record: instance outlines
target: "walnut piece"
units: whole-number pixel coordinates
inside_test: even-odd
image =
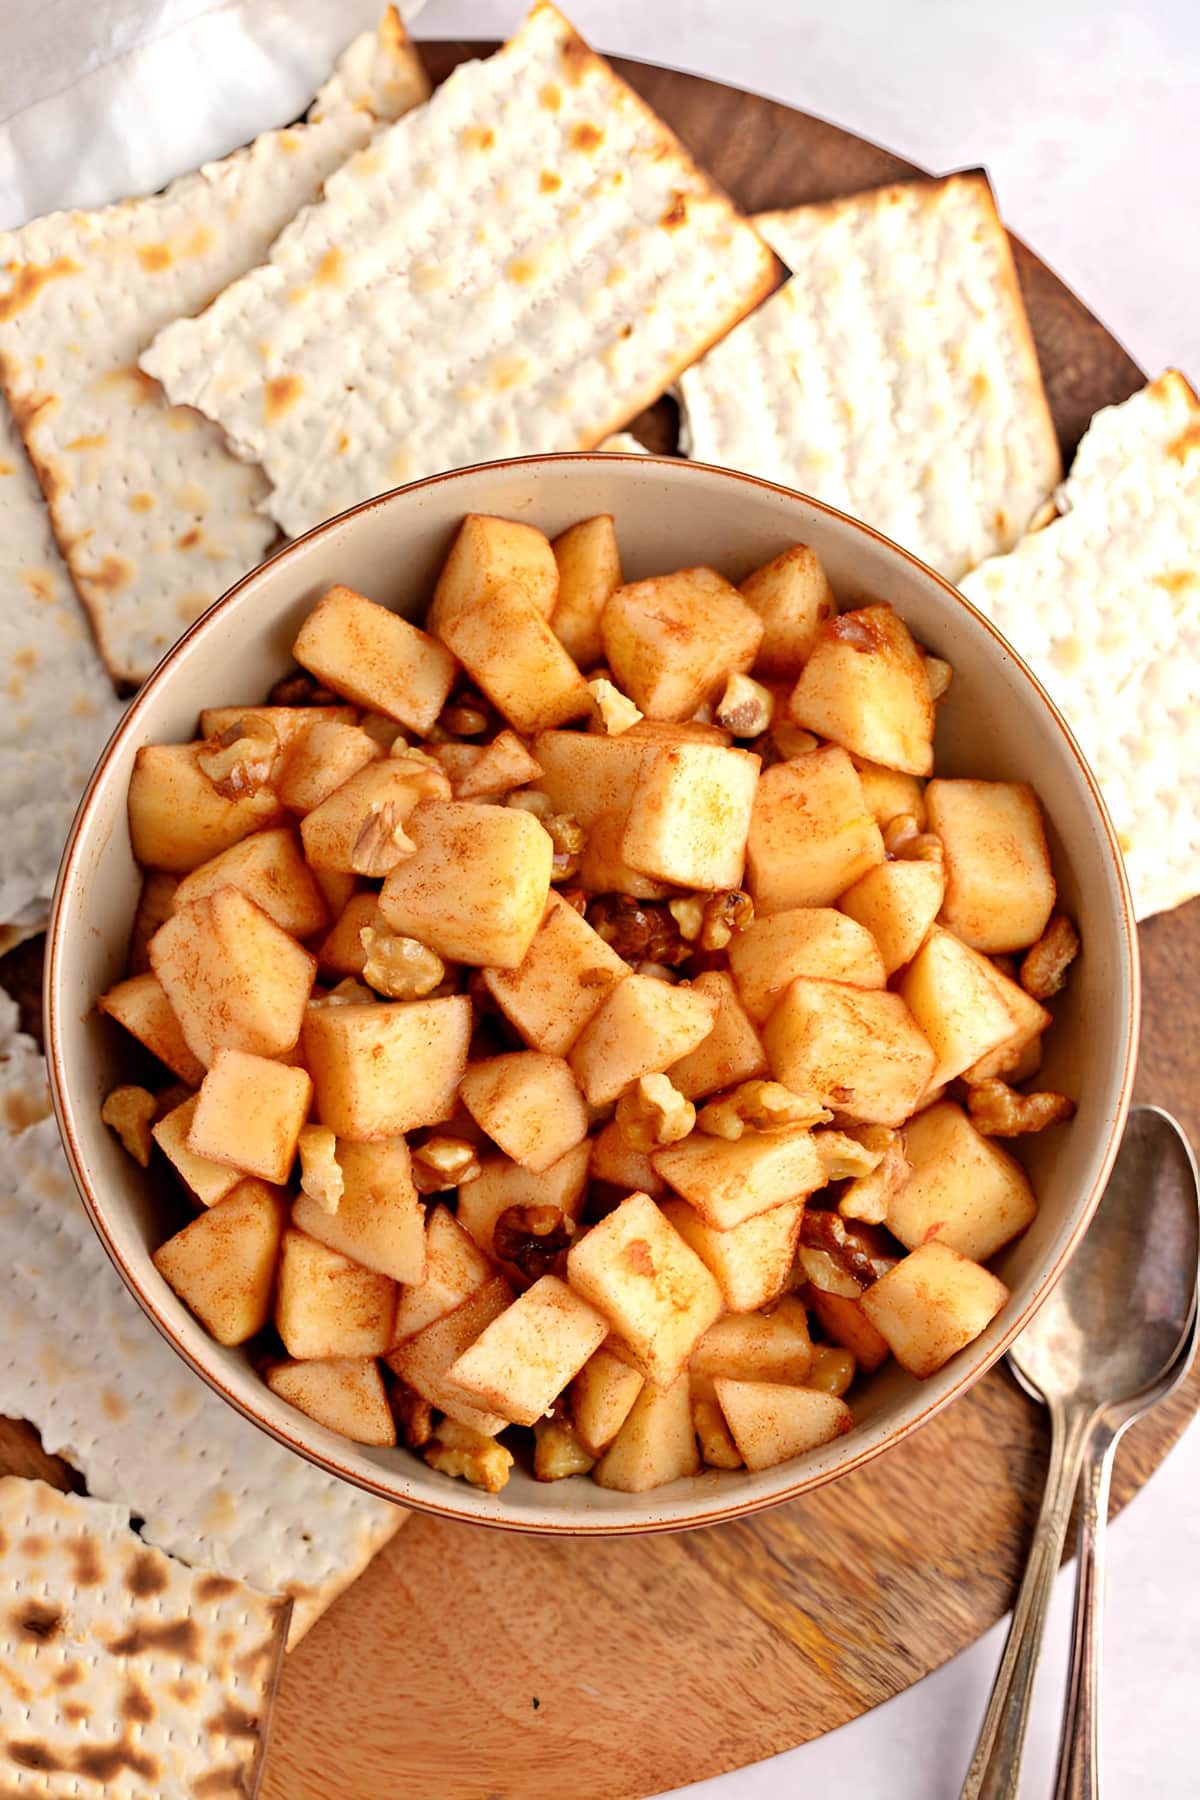
[[[911,1165],[906,1157],[902,1133],[879,1126],[861,1128],[879,1136],[871,1145],[884,1138],[880,1160],[873,1170],[851,1180],[839,1199],[839,1211],[842,1217],[874,1224],[881,1224],[886,1218],[890,1203],[911,1174]]]
[[[461,1186],[479,1177],[482,1172],[475,1145],[466,1140],[447,1135],[434,1135],[412,1151],[412,1175],[418,1193],[434,1193]]]
[[[586,845],[586,831],[573,815],[555,812],[547,795],[539,790],[528,788],[509,794],[505,802],[509,807],[529,812],[538,819],[552,840],[553,851],[551,883],[569,880],[578,874]]]
[[[870,1174],[882,1161],[884,1149],[874,1147],[855,1134],[842,1130],[830,1129],[814,1132],[813,1142],[821,1159],[827,1180],[855,1179]]]
[[[778,1082],[753,1078],[740,1084],[725,1095],[710,1102],[701,1109],[696,1121],[699,1130],[709,1135],[732,1141],[740,1138],[746,1129],[765,1130],[796,1124],[813,1125],[827,1122],[833,1116],[811,1096],[796,1094]]]
[[[640,901],[629,896],[614,894],[601,896],[588,903],[585,916],[593,928],[623,960],[635,966],[647,962],[656,963],[668,968],[678,967],[689,959],[692,948],[683,937],[667,906],[657,903]]]
[[[557,1403],[554,1416],[548,1415],[534,1422],[534,1475],[536,1480],[546,1482],[556,1481],[578,1474],[589,1473],[596,1461],[582,1448],[568,1417],[558,1416]]]
[[[895,1266],[899,1259],[889,1246],[891,1241],[874,1225],[848,1222],[837,1213],[821,1207],[810,1206],[805,1208],[801,1228],[801,1246],[828,1254],[861,1289],[879,1279]]]
[[[806,1280],[811,1286],[823,1292],[850,1299],[859,1299],[864,1288],[845,1268],[841,1262],[827,1251],[801,1243],[796,1252],[795,1274],[801,1282]]]
[[[1066,1096],[1052,1091],[1020,1094],[999,1078],[989,1078],[968,1089],[968,1112],[976,1128],[985,1135],[1010,1137],[1037,1132],[1071,1118],[1076,1110],[1075,1102]]]
[[[805,1386],[840,1397],[844,1395],[852,1383],[857,1367],[852,1352],[840,1347],[817,1344],[814,1348],[812,1363]]]
[[[336,1156],[336,1137],[331,1129],[322,1125],[307,1124],[301,1128],[297,1145],[301,1167],[300,1187],[323,1211],[331,1215],[337,1212],[344,1190],[343,1172]]]
[[[726,948],[734,935],[747,929],[755,920],[754,902],[746,892],[737,889],[687,895],[667,902],[667,908],[684,940],[704,951],[718,951]]]
[[[421,1448],[429,1442],[433,1433],[433,1410],[429,1402],[398,1378],[389,1378],[391,1404],[402,1441],[411,1448]]]
[[[1059,992],[1064,985],[1068,969],[1080,951],[1080,938],[1072,922],[1063,914],[1056,914],[1049,922],[1043,934],[1027,952],[1020,966],[1020,985],[1036,1000],[1045,1001]]]
[[[425,997],[443,981],[446,971],[442,959],[432,950],[416,939],[391,933],[376,926],[364,926],[359,933],[360,943],[365,953],[363,975],[369,987],[391,999],[410,1000]]]
[[[463,1479],[489,1493],[499,1493],[507,1483],[514,1459],[511,1452],[499,1443],[447,1417],[437,1423],[432,1440],[424,1446],[422,1453],[427,1464],[439,1472]]]
[[[149,1165],[153,1141],[150,1128],[157,1109],[156,1097],[144,1088],[134,1085],[124,1085],[113,1089],[105,1100],[101,1109],[101,1121],[114,1130],[127,1153],[144,1169]]]
[[[532,1282],[549,1273],[562,1273],[565,1269],[565,1257],[575,1234],[575,1223],[559,1207],[543,1202],[508,1207],[499,1216],[493,1229],[493,1250],[498,1259],[512,1264]]]
[[[281,707],[310,707],[338,704],[338,696],[304,671],[283,678],[269,691],[268,704]]]
[[[675,1088],[665,1073],[641,1076],[618,1100],[615,1115],[618,1130],[625,1144],[636,1151],[647,1152],[679,1141],[690,1134],[696,1119],[694,1104]]]
[[[767,731],[771,724],[774,710],[774,697],[768,687],[744,674],[735,673],[730,675],[723,693],[715,708],[715,722],[738,739],[754,738]]]
[[[940,837],[934,833],[921,831],[918,818],[911,814],[898,814],[883,827],[883,837],[886,853],[892,860],[943,861],[943,846]]]
[[[605,676],[587,681],[587,688],[593,703],[593,717],[598,729],[609,736],[616,736],[630,729],[642,719],[643,715],[636,705]]]
[[[439,777],[445,776],[439,759],[420,746],[410,744],[398,737],[391,742],[389,753],[390,759],[410,762],[422,767],[427,767],[437,772]],[[440,780],[428,789],[428,797],[444,797],[445,791]]]
[[[351,977],[347,977],[327,991],[314,990],[309,1002],[311,1006],[331,1006],[357,1004],[363,1004],[375,1001],[377,997],[372,990]]]
[[[398,863],[415,850],[415,846],[403,830],[405,815],[396,801],[388,800],[374,802],[365,816],[352,848],[349,859],[353,872],[372,878],[384,878]]]
[[[279,737],[269,720],[248,715],[207,740],[197,754],[197,764],[219,795],[231,801],[253,796],[269,783],[280,753]]]

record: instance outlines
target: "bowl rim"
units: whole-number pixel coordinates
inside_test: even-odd
[[[319,1469],[379,1498],[432,1515],[474,1525],[546,1536],[610,1537],[692,1529],[743,1518],[796,1499],[869,1464],[920,1429],[995,1367],[1045,1300],[1078,1247],[1098,1205],[1114,1165],[1131,1102],[1138,1061],[1141,1014],[1140,952],[1132,897],[1115,829],[1094,775],[1066,719],[1025,659],[965,595],[918,557],[861,520],[810,495],[754,475],[680,457],[592,450],[517,456],[440,472],[369,498],[318,524],[241,577],[187,627],[137,692],[100,755],[80,801],[61,858],[47,925],[43,990],[44,1042],[51,1098],[65,1155],[83,1207],[108,1257],[145,1315],[193,1373],[257,1428]],[[59,1000],[67,896],[76,888],[76,866],[92,825],[93,800],[106,769],[193,638],[265,573],[287,559],[301,559],[309,544],[399,497],[485,472],[567,462],[632,463],[643,469],[693,470],[802,502],[912,566],[953,605],[965,610],[999,650],[1012,659],[1052,719],[1083,780],[1099,823],[1115,881],[1121,929],[1118,940],[1130,978],[1124,1066],[1097,1175],[1055,1262],[1040,1277],[1028,1301],[981,1360],[965,1365],[962,1376],[945,1393],[882,1437],[830,1467],[818,1467],[768,1494],[741,1498],[719,1491],[681,1517],[636,1514],[631,1507],[601,1516],[483,1516],[474,1505],[475,1490],[449,1483],[446,1502],[409,1491],[408,1476],[378,1481],[310,1443],[270,1421],[185,1346],[113,1242],[87,1176],[63,1072],[64,1007]]]

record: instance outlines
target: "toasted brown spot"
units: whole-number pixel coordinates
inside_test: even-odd
[[[63,1628],[65,1616],[62,1607],[41,1603],[30,1598],[10,1614],[10,1620],[16,1631],[40,1642],[50,1642],[60,1635]]]
[[[195,1623],[190,1617],[162,1624],[148,1622],[137,1625],[124,1635],[110,1642],[109,1649],[116,1656],[134,1656],[160,1649],[186,1660],[201,1661],[202,1638]]]
[[[210,227],[203,226],[197,228],[185,242],[180,253],[186,257],[200,257],[209,253],[215,244],[215,236]]]
[[[344,259],[341,250],[335,246],[326,251],[319,264],[314,279],[316,284],[327,285],[338,285],[342,280],[344,272]]]
[[[66,1541],[64,1547],[73,1559],[72,1580],[77,1587],[95,1586],[103,1579],[104,1569],[94,1541],[83,1534]]]
[[[155,1709],[149,1695],[136,1681],[128,1680],[120,1705],[121,1717],[128,1721],[145,1724],[151,1722],[155,1716]]]
[[[102,447],[108,442],[107,433],[83,435],[70,440],[65,446],[68,451],[80,451]]]
[[[656,1272],[650,1244],[645,1239],[633,1239],[624,1248],[621,1255],[630,1272],[652,1278]]]
[[[101,1409],[107,1418],[118,1423],[123,1422],[128,1417],[128,1405],[122,1396],[108,1389],[103,1389],[100,1395],[100,1403]]]
[[[128,503],[129,508],[136,512],[146,512],[153,509],[157,503],[154,496],[150,493],[145,491],[139,491],[130,496]]]
[[[169,245],[160,242],[138,246],[136,252],[139,262],[146,271],[152,273],[163,272],[171,267],[173,260]]]
[[[30,458],[48,503],[52,506],[61,495],[69,490],[70,484],[61,465],[50,459],[41,457],[31,445],[29,452]]]
[[[660,222],[665,229],[675,229],[685,224],[687,220],[687,197],[682,191],[676,191],[669,206],[662,216]]]
[[[548,194],[556,191],[562,187],[562,178],[552,170],[544,169],[540,173],[539,183],[540,191]]]
[[[464,148],[486,151],[494,147],[496,140],[494,128],[475,125],[464,128],[460,140]]]
[[[289,155],[297,153],[301,149],[302,140],[299,132],[293,128],[288,128],[277,132],[277,140],[278,146],[283,153]]]
[[[75,1702],[65,1702],[62,1707],[63,1716],[70,1722],[78,1724],[87,1721],[92,1715],[92,1708],[84,1702],[79,1701]]]
[[[177,547],[183,550],[194,548],[201,540],[203,536],[202,527],[194,526],[179,536],[176,540]]]
[[[1197,420],[1168,446],[1168,455],[1182,463],[1191,451],[1200,449],[1200,420]],[[2,311],[0,311],[0,318],[4,317]]]
[[[205,1721],[205,1728],[210,1734],[228,1737],[256,1737],[258,1730],[258,1720],[253,1714],[231,1702],[227,1702],[221,1710]]]
[[[978,370],[971,378],[970,387],[971,400],[977,404],[982,404],[986,402],[991,392],[991,385],[986,374]]]
[[[212,1770],[194,1782],[192,1792],[196,1800],[238,1800],[245,1794],[244,1771],[237,1764]]]
[[[189,1705],[196,1697],[198,1690],[197,1685],[193,1682],[182,1678],[173,1681],[170,1685],[170,1690],[173,1696],[185,1705]]]
[[[561,62],[565,79],[573,86],[578,85],[582,80],[585,69],[592,56],[592,52],[582,38],[572,31],[563,46],[561,54]]]
[[[129,364],[110,371],[96,380],[92,385],[94,391],[101,393],[125,389],[128,403],[138,406],[146,404],[159,393],[159,383],[134,364]]]
[[[2,1109],[6,1125],[15,1136],[49,1115],[49,1104],[13,1090],[4,1095]]]
[[[46,1538],[39,1534],[26,1534],[22,1541],[21,1548],[23,1553],[29,1557],[34,1559],[42,1557],[46,1554],[49,1547]]]
[[[597,149],[604,140],[604,132],[590,121],[578,121],[570,130],[569,141],[572,148],[582,152],[589,153]]]
[[[199,1600],[210,1601],[228,1597],[237,1591],[238,1583],[233,1579],[218,1575],[207,1575],[198,1580],[196,1592]]]
[[[54,1679],[54,1685],[60,1689],[70,1688],[83,1682],[85,1678],[85,1671],[80,1663],[72,1663],[66,1665],[58,1671]]]
[[[190,623],[202,613],[210,603],[212,597],[208,593],[197,591],[188,591],[177,599],[175,608],[178,618],[185,623]]]
[[[304,387],[302,379],[296,375],[284,375],[269,379],[265,385],[264,414],[267,423],[272,423],[287,412],[299,399]]]
[[[1168,593],[1174,595],[1182,594],[1192,587],[1200,585],[1200,576],[1190,570],[1183,569],[1165,572],[1153,578],[1154,582]]]
[[[168,1577],[159,1558],[148,1550],[139,1552],[134,1558],[125,1577],[125,1584],[129,1592],[139,1598],[151,1596],[162,1592],[168,1586]]]
[[[0,477],[15,475],[16,470],[16,466],[12,463],[4,459],[0,459]]]
[[[148,1781],[155,1779],[159,1773],[159,1764],[155,1759],[138,1752],[128,1740],[123,1739],[115,1745],[85,1746],[75,1752],[72,1765],[75,1772],[98,1781],[109,1782],[126,1769]]]
[[[12,269],[13,283],[9,292],[0,298],[0,323],[6,322],[31,304],[37,296],[50,282],[81,272],[81,266],[71,257],[61,256],[44,265],[30,263],[18,264]]]
[[[535,259],[525,256],[514,258],[509,265],[508,272],[511,279],[518,284],[523,285],[529,284],[536,279],[537,267]]]
[[[64,1772],[67,1766],[45,1745],[33,1740],[17,1740],[9,1739],[5,1746],[6,1752],[13,1762],[24,1769],[49,1773]]]
[[[128,585],[134,573],[133,565],[125,558],[115,555],[106,556],[97,568],[79,571],[79,578],[82,584],[108,592],[116,592]]]
[[[544,84],[540,91],[539,100],[543,108],[550,111],[557,111],[561,108],[562,100],[562,93],[557,84],[551,82]]]

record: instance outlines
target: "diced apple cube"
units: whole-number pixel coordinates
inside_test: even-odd
[[[188,1137],[187,1148],[195,1156],[230,1165],[272,1183],[286,1183],[296,1155],[297,1142],[312,1100],[312,1082],[305,1070],[233,1049],[218,1049],[201,1086]]]
[[[408,820],[420,803],[449,797],[449,781],[438,767],[409,758],[392,758],[363,766],[302,819],[301,828],[305,856],[311,867],[376,876],[384,874],[409,853]],[[372,832],[392,843],[385,859],[379,856]]]
[[[1052,1022],[1052,1014],[1021,986],[1006,975],[991,959],[987,959],[994,982],[1014,1018],[1015,1029],[1011,1038],[964,1070],[964,1079],[971,1085],[994,1076],[1002,1076],[1013,1085],[1035,1073],[1040,1066],[1040,1038]]]
[[[501,1009],[532,1049],[564,1057],[603,1001],[611,986],[629,974],[628,966],[574,908],[552,891],[542,920],[523,961],[514,969],[487,969],[483,981]]]
[[[132,852],[140,866],[182,874],[192,870],[257,829],[280,822],[284,812],[273,789],[267,786],[237,799],[223,798],[196,761],[204,746],[198,744],[145,746],[137,751],[129,785],[128,810]]]
[[[149,970],[118,983],[97,1001],[98,1010],[121,1025],[181,1080],[190,1086],[198,1086],[204,1075],[204,1065],[187,1045],[182,1026],[156,974]]]
[[[424,1230],[424,1275],[417,1283],[405,1286],[399,1295],[392,1342],[398,1344],[457,1307],[491,1278],[491,1265],[467,1230],[442,1204],[430,1208]]]
[[[238,889],[226,886],[177,910],[150,942],[149,953],[152,966],[180,1023],[188,1048],[207,1068],[219,1048],[234,1048],[265,1057],[281,1056],[296,1046],[316,971],[316,959]]]
[[[286,706],[269,704],[260,706],[229,705],[204,708],[200,714],[198,735],[202,741],[220,736],[234,726],[261,723],[269,725],[274,732],[281,750],[285,753],[316,724],[327,723],[356,724],[359,715],[356,707],[345,705]]]
[[[905,1146],[912,1173],[888,1204],[887,1226],[910,1250],[927,1241],[940,1241],[975,1262],[985,1263],[1003,1246],[1027,1228],[1036,1214],[1037,1204],[1029,1179],[1021,1165],[994,1141],[980,1134],[960,1107],[944,1100],[919,1114],[905,1127]]]
[[[719,1008],[711,1031],[694,1050],[671,1066],[668,1071],[673,1086],[687,1098],[696,1099],[767,1073],[766,1055],[760,1039],[739,998],[732,977],[723,970],[702,971],[693,981],[693,990],[715,998]],[[732,943],[737,943],[743,934],[737,934]],[[632,1185],[645,1186],[643,1181]]]
[[[806,1296],[824,1333],[834,1342],[852,1353],[859,1368],[866,1374],[880,1367],[890,1353],[888,1344],[863,1311],[860,1296],[853,1298],[811,1286]]]
[[[862,1294],[861,1308],[887,1342],[903,1368],[922,1379],[934,1373],[967,1344],[978,1337],[1009,1299],[1009,1289],[997,1277],[942,1242],[926,1242],[913,1250]]]
[[[912,1112],[932,1079],[937,1055],[900,995],[800,977],[785,991],[764,1027],[763,1038],[773,1076],[794,1092],[812,1095],[849,1121],[898,1127]]]
[[[324,898],[302,855],[294,834],[287,829],[273,828],[254,833],[185,876],[175,894],[175,909],[212,894],[223,886],[233,886],[262,909],[282,929],[297,938],[306,938],[325,927],[328,917]]]
[[[460,1084],[460,1097],[470,1114],[509,1157],[536,1172],[544,1172],[587,1136],[588,1112],[567,1061],[535,1051],[517,1051],[470,1065]]]
[[[790,908],[828,906],[871,867],[885,859],[880,829],[866,806],[858,776],[844,750],[829,745],[768,769],[760,776],[747,843],[747,884],[760,914],[773,914]]]
[[[279,797],[290,812],[301,815],[311,813],[360,770],[386,757],[384,747],[366,732],[353,724],[339,721],[318,723],[311,727],[286,750],[278,786]]]
[[[739,591],[763,620],[764,635],[756,657],[755,672],[764,675],[795,677],[811,652],[822,626],[836,612],[836,601],[821,562],[811,547],[796,543],[742,580]]]
[[[943,922],[971,947],[990,954],[1026,949],[1042,935],[1054,908],[1056,890],[1040,807],[1034,790],[1026,783],[939,779],[931,782],[925,792],[930,828],[941,837],[945,857],[946,891],[942,912]]]
[[[644,763],[652,747],[635,732],[613,737],[575,731],[540,732],[533,742],[533,754],[542,770],[537,786],[547,796],[554,810],[574,816],[588,830],[603,816],[625,818]]]
[[[564,1416],[542,1417],[534,1422],[534,1455],[533,1468],[535,1480],[548,1482],[590,1472],[595,1459],[587,1454],[579,1440],[569,1419]]]
[[[606,1182],[629,1193],[636,1191],[646,1192],[654,1199],[660,1199],[666,1193],[666,1185],[653,1168],[648,1153],[633,1148],[625,1138],[616,1119],[609,1121],[590,1141],[589,1174],[592,1180]]]
[[[362,977],[367,957],[361,938],[363,929],[383,927],[376,891],[367,891],[353,894],[333,927],[316,950],[320,972],[340,977]]]
[[[651,1160],[657,1172],[717,1231],[729,1231],[757,1215],[807,1195],[825,1185],[827,1178],[815,1141],[807,1127],[798,1125],[763,1131],[747,1131],[735,1141],[709,1136],[697,1130],[679,1143],[652,1153]]]
[[[717,698],[731,673],[750,670],[763,635],[763,621],[732,585],[708,567],[686,569],[621,587],[610,598],[603,612],[602,629],[605,658],[620,688],[648,719],[686,720],[706,701]]]
[[[217,1342],[229,1346],[243,1343],[260,1331],[270,1319],[272,1294],[286,1216],[286,1196],[256,1179],[247,1179],[154,1252],[153,1261],[159,1272]]]
[[[875,763],[919,776],[929,774],[933,764],[934,706],[924,659],[902,620],[888,604],[876,604],[842,614],[823,625],[794,689],[788,710],[792,721]]]
[[[758,919],[732,939],[728,951],[730,965],[741,1000],[751,1018],[760,1024],[769,1016],[783,991],[798,977],[818,978],[866,988],[883,988],[885,981],[884,963],[869,929],[829,907],[798,907]],[[896,865],[879,864],[880,870]]]
[[[456,781],[452,778],[454,797],[462,800],[499,797],[537,780],[542,770],[515,732],[503,731],[489,744],[481,748],[480,755]]]
[[[378,1365],[373,1357],[340,1357],[324,1360],[279,1362],[265,1371],[269,1389],[319,1423],[353,1441],[385,1448],[396,1444],[396,1428]]]
[[[317,1118],[340,1138],[359,1140],[391,1138],[418,1127],[444,1122],[452,1114],[458,1084],[465,1072],[472,1025],[472,1005],[465,994],[415,1002],[310,1005],[304,1018],[303,1052],[314,1083]]]
[[[452,1365],[448,1377],[485,1407],[491,1407],[515,1423],[529,1426],[542,1415],[608,1335],[607,1319],[554,1275],[544,1275],[492,1322]]]
[[[1018,1022],[1001,985],[1004,979],[982,955],[966,946],[951,932],[935,924],[900,980],[898,990],[936,1054],[936,1064],[928,1079],[933,1086],[944,1084],[1015,1035]]]
[[[571,1286],[608,1318],[649,1380],[659,1387],[669,1386],[683,1369],[697,1341],[722,1309],[721,1294],[714,1277],[646,1194],[633,1194],[575,1243],[568,1253],[568,1276]]]
[[[305,620],[292,650],[296,660],[335,692],[364,707],[397,720],[414,732],[426,733],[435,722],[449,695],[456,673],[453,657],[432,637],[392,611],[339,584],[329,590]]]
[[[425,1215],[413,1183],[408,1145],[402,1137],[366,1143],[338,1139],[336,1153],[344,1186],[336,1212],[330,1213],[308,1194],[300,1193],[293,1208],[293,1223],[311,1237],[363,1267],[402,1283],[421,1284],[426,1274]]]
[[[895,818],[906,815],[915,819],[919,831],[925,831],[927,819],[923,782],[915,776],[887,768],[858,756],[852,756],[852,762],[858,775],[867,807],[882,829]]]
[[[647,757],[635,788],[619,852],[632,869],[669,883],[701,890],[737,889],[742,879],[746,845],[761,759],[745,751],[700,744],[683,744],[659,749]]]
[[[531,525],[490,516],[470,514],[465,517],[438,578],[428,616],[428,630],[438,633],[442,624],[461,609],[489,601],[500,592],[515,590],[534,604],[545,618],[555,611],[559,581],[557,564],[548,538]]]
[[[512,1207],[545,1207],[557,1209],[568,1221],[579,1219],[586,1195],[590,1145],[586,1139],[541,1173],[498,1155],[481,1157],[481,1174],[458,1190],[457,1219],[487,1256],[497,1257],[494,1240],[495,1223]]]
[[[786,1296],[768,1312],[727,1316],[715,1322],[696,1347],[689,1366],[693,1377],[725,1378],[803,1386],[809,1376],[814,1355],[804,1305],[792,1296]]]
[[[939,913],[944,892],[943,866],[934,861],[894,860],[875,865],[839,898],[840,910],[867,930],[876,944],[886,975],[890,976],[914,958]]]
[[[490,701],[518,733],[528,734],[558,726],[589,713],[590,699],[584,679],[535,602],[514,589],[505,588],[474,604],[465,605],[437,624],[438,635]]]
[[[577,879],[585,891],[593,893],[621,893],[637,899],[666,899],[674,892],[670,885],[633,869],[624,859],[622,851],[626,819],[621,813],[604,814],[587,829],[582,858]]]
[[[194,1154],[188,1147],[187,1140],[199,1096],[194,1094],[169,1112],[152,1127],[152,1136],[197,1201],[209,1208],[227,1196],[244,1179],[244,1171]]]
[[[577,1437],[590,1456],[598,1457],[617,1435],[645,1384],[645,1378],[611,1338],[598,1348],[572,1381],[569,1394],[570,1414]]]
[[[392,1349],[384,1359],[392,1371],[433,1406],[459,1423],[492,1438],[509,1423],[502,1414],[480,1408],[448,1374],[455,1361],[512,1302],[512,1290],[501,1276],[495,1276],[469,1295],[459,1305]]]
[[[718,1400],[740,1454],[749,1470],[767,1469],[827,1443],[848,1432],[853,1427],[853,1414],[843,1400],[829,1393],[774,1383],[733,1380],[719,1376],[714,1382]]]
[[[416,938],[446,958],[466,964],[516,969],[526,956],[543,917],[549,895],[554,851],[551,839],[537,819],[526,811],[476,803],[427,801],[412,814],[405,827],[416,848],[387,877],[379,899],[382,916],[395,932]]]
[[[685,1200],[669,1200],[662,1205],[663,1214],[716,1277],[723,1299],[732,1314],[748,1314],[778,1298],[787,1285],[801,1226],[804,1202],[802,1198],[780,1204],[729,1229],[716,1230]]]
[[[553,619],[555,633],[581,670],[587,670],[603,662],[602,615],[607,601],[621,584],[622,574],[613,516],[601,515],[577,522],[553,541],[552,548],[558,571],[558,600]]]
[[[589,1103],[600,1106],[616,1099],[642,1075],[663,1071],[698,1046],[712,1029],[719,1006],[713,994],[682,984],[678,986],[633,973],[610,990],[600,1008],[577,1039],[568,1059]]]
[[[301,1360],[380,1355],[390,1346],[396,1301],[396,1285],[391,1279],[361,1267],[291,1225],[284,1232],[278,1267],[274,1322],[289,1356]]]
[[[665,1389],[647,1385],[639,1395],[618,1434],[592,1472],[593,1479],[602,1488],[631,1493],[642,1492],[698,1472],[699,1460],[692,1420],[689,1381],[685,1370]]]

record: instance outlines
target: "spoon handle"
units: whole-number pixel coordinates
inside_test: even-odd
[[[1116,1446],[1123,1426],[1103,1422],[1088,1443],[1082,1469],[1079,1499],[1078,1551],[1071,1655],[1054,1800],[1099,1800],[1099,1677],[1105,1542],[1110,1484]]]
[[[1017,1800],[1020,1766],[1034,1682],[1053,1584],[1060,1562],[1082,1460],[1095,1418],[1089,1410],[1062,1411],[1056,1407],[1051,1409],[1051,1454],[1043,1499],[1006,1643],[972,1761],[961,1791],[961,1800]]]

